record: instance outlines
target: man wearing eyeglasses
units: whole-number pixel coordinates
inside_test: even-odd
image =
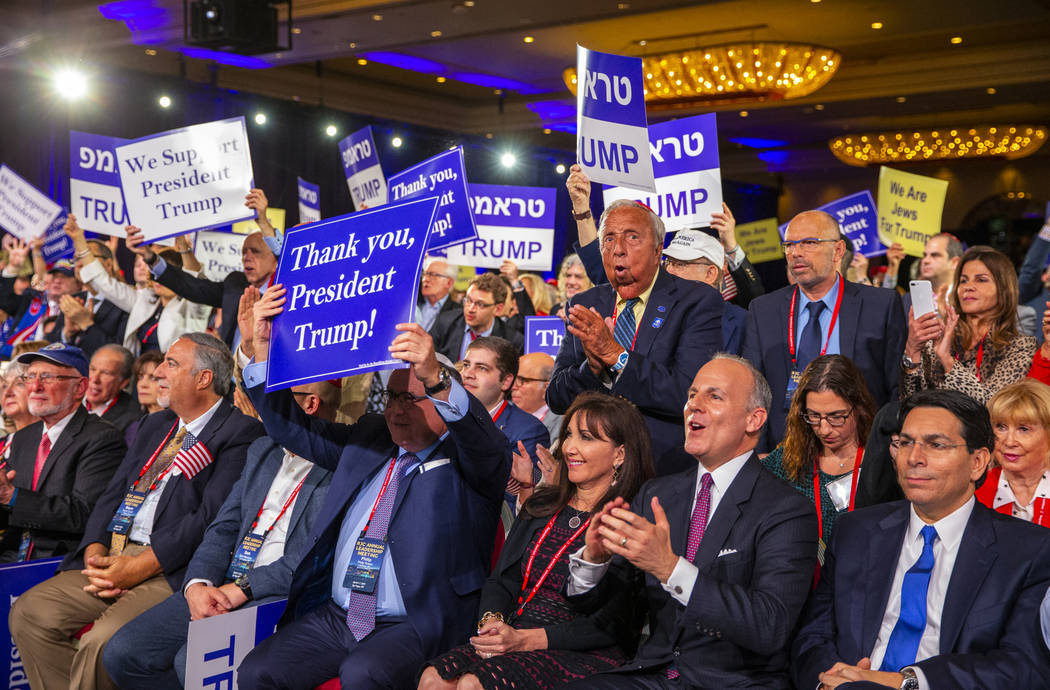
[[[0,561],[11,562],[58,556],[75,549],[81,538],[93,507],[118,466],[126,450],[122,432],[96,415],[89,414],[81,403],[88,386],[88,363],[80,349],[58,342],[37,352],[22,354],[17,361],[29,366],[23,377],[30,413],[42,420],[23,428],[13,439],[8,464],[0,472],[0,504],[8,513],[8,527],[0,544]]]
[[[500,318],[504,312],[509,291],[506,283],[496,273],[483,273],[472,280],[462,301],[462,310],[447,311],[437,317],[429,332],[433,339],[436,352],[445,355],[450,361],[457,362],[463,358],[470,344],[479,337],[496,336],[509,341],[518,348],[519,352],[523,349],[523,333],[511,328]]]
[[[841,354],[852,359],[862,373],[877,407],[897,398],[899,367],[907,332],[903,309],[896,291],[884,290],[845,281],[838,269],[846,249],[837,223],[832,216],[821,211],[806,211],[795,216],[788,225],[783,242],[789,276],[795,284],[757,298],[751,302],[742,353],[767,377],[774,399],[760,450],[769,450],[783,439],[787,411],[802,372],[813,359],[823,354]]]
[[[1045,528],[996,513],[974,500],[975,485],[984,478],[995,439],[987,408],[958,391],[927,389],[902,403],[902,423],[896,456],[896,472],[906,500],[872,506],[842,516],[837,524],[816,591],[811,596],[793,647],[793,675],[797,688],[899,688],[903,690],[926,690],[932,688],[1047,688],[1050,677],[1050,651],[1044,646],[1038,623],[1039,607],[1050,583],[1050,533]]]
[[[456,267],[439,258],[434,257],[427,260],[424,266],[416,309],[416,320],[426,331],[430,329],[439,315],[451,311],[457,311],[458,305],[450,299],[449,294],[454,284],[456,273]]]
[[[560,433],[563,417],[551,411],[546,402],[545,395],[554,367],[554,359],[545,353],[537,352],[524,355],[519,360],[518,372],[511,390],[511,398],[515,405],[540,420],[548,430],[551,442],[556,442]]]

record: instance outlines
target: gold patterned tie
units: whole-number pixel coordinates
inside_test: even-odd
[[[170,467],[181,447],[187,433],[187,429],[184,425],[174,436],[164,448],[157,458],[137,483],[137,490],[148,494],[152,485],[165,469]],[[121,554],[128,541],[128,534],[119,534],[112,531],[109,555],[114,556]]]

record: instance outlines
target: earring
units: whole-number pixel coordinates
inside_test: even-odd
[[[620,474],[620,466],[614,466],[614,471],[612,476],[612,480],[611,484],[614,485],[616,484],[619,478]]]

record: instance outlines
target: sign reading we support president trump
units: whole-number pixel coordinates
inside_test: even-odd
[[[29,241],[44,234],[54,219],[62,213],[62,207],[50,199],[4,164],[0,166],[0,227],[25,241]]]
[[[320,220],[321,216],[319,194],[319,186],[303,179],[300,176],[297,180],[297,184],[299,207],[299,223],[311,223]]]
[[[439,196],[439,205],[431,232],[428,249],[432,251],[477,238],[477,230],[468,195],[465,167],[462,147],[457,147],[426,160],[391,177],[389,183],[392,201],[399,201],[435,195]]]
[[[655,192],[652,161],[647,154],[648,138],[641,59],[592,51],[577,45],[577,160],[591,181],[646,191]]]
[[[388,202],[388,189],[375,145],[371,125],[353,133],[338,143],[349,189],[355,208],[361,211],[364,206],[372,209]]]
[[[606,187],[602,193],[606,207],[616,199],[631,199],[646,204],[663,220],[668,231],[709,226],[712,214],[723,210],[716,119],[712,113],[657,124],[649,127],[648,142],[655,177],[656,194],[646,194],[624,187]]]
[[[414,321],[415,303],[429,231],[439,199],[430,196],[333,218],[287,231],[275,281],[288,289],[284,310],[273,322],[267,372],[266,391],[403,365],[401,361],[391,357],[388,348],[397,334],[396,324]]]
[[[287,604],[286,599],[253,606],[247,606],[222,614],[189,622],[186,647],[185,690],[238,690],[237,669],[243,660],[254,647],[273,634]]]
[[[483,268],[499,268],[504,260],[510,259],[522,270],[548,271],[552,270],[556,189],[550,188],[499,185],[469,184],[471,204],[478,231],[478,239],[448,248],[446,257],[453,263]]]
[[[244,197],[253,186],[252,167],[244,119],[238,117],[163,132],[119,146],[115,149],[123,193],[131,223],[141,228],[147,242],[195,231],[218,227],[254,217],[254,212],[244,206]]]
[[[126,139],[70,130],[70,206],[77,219],[78,224],[85,230],[121,238],[125,237],[125,226],[129,224],[121,189],[121,182],[116,160],[115,147],[128,143]]]
[[[941,220],[948,182],[944,180],[909,173],[882,166],[879,173],[878,206],[879,219],[878,234],[882,243],[889,246],[896,242],[901,244],[907,255],[922,257],[927,239],[941,231]]]

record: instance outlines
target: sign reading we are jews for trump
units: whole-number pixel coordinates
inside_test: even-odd
[[[388,347],[397,335],[396,324],[413,321],[417,291],[430,227],[438,204],[438,197],[430,196],[350,214],[291,229],[286,233],[275,281],[288,290],[283,312],[274,319],[268,356],[267,391],[403,365],[401,361],[391,357]]]
[[[889,246],[896,242],[901,244],[906,254],[918,257],[923,255],[926,241],[933,235],[941,232],[941,220],[948,182],[943,180],[897,170],[882,166],[879,173],[878,202],[879,225],[878,234],[882,243]]]
[[[478,230],[478,239],[448,248],[447,257],[453,263],[483,268],[499,268],[504,260],[511,260],[522,270],[548,271],[552,269],[553,255],[556,190],[549,188],[499,185],[469,184],[471,204]]]
[[[61,207],[4,164],[0,166],[0,227],[27,242],[44,234],[53,221],[63,212]]]
[[[142,229],[145,241],[153,241],[194,231],[218,227],[254,217],[254,212],[244,206],[244,197],[253,186],[252,167],[244,119],[239,117],[167,131],[132,141],[115,149],[129,221]]]
[[[648,139],[641,58],[594,52],[577,44],[577,160],[590,179],[595,182],[655,192],[652,161],[647,154]]]
[[[80,226],[87,231],[123,238],[125,234],[125,226],[129,224],[121,189],[121,182],[116,160],[115,148],[128,142],[126,139],[70,130],[70,206]]]
[[[392,201],[399,201],[435,195],[439,196],[439,206],[431,232],[428,250],[442,249],[477,237],[477,230],[468,195],[466,174],[462,147],[457,147],[432,157],[389,178],[389,184]]]
[[[348,186],[355,208],[360,211],[365,207],[374,208],[388,202],[388,189],[375,145],[371,125],[353,133],[339,142],[340,154],[346,176]]]
[[[668,231],[710,226],[712,213],[722,212],[722,198],[716,118],[712,113],[656,124],[649,128],[648,143],[655,178],[656,194],[648,194],[624,187],[606,187],[602,193],[606,207],[616,199],[630,199],[646,204],[663,220]]]

